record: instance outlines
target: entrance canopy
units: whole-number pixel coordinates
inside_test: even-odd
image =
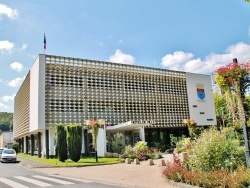
[[[107,126],[106,131],[109,132],[119,132],[130,131],[132,130],[141,128],[141,127],[149,125],[150,124],[144,123],[142,124],[132,123],[132,121],[130,121],[116,125],[112,126]]]

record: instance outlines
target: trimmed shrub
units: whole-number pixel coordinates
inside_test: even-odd
[[[66,159],[67,161],[67,136],[66,131],[64,125],[59,124],[58,126],[57,124],[57,143],[58,155],[59,161],[64,162],[65,162]]]
[[[68,147],[70,158],[72,161],[77,162],[79,161],[81,157],[82,141],[82,126],[77,124],[69,124],[71,125],[67,125],[67,139]]]

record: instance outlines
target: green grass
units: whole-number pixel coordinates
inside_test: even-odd
[[[98,162],[96,162],[95,157],[85,157],[81,158],[78,162],[75,162],[69,159],[64,162],[62,162],[57,159],[53,159],[39,158],[36,156],[32,156],[28,154],[20,153],[17,156],[21,158],[28,159],[33,161],[42,163],[47,164],[53,167],[61,167],[80,166],[86,166],[97,165],[112,164],[116,164],[120,162],[119,159],[120,158],[114,158],[98,157]]]

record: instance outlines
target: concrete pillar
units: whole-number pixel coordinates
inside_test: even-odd
[[[34,153],[34,136],[35,135],[31,134],[31,154],[33,157]]]
[[[126,158],[125,160],[125,164],[131,164],[131,159],[130,158]]]
[[[28,149],[29,142],[28,144],[29,137],[27,135],[25,138],[25,153],[28,154],[28,151],[29,147]]]
[[[21,140],[22,146],[22,153],[24,153],[24,137],[22,137],[22,142]]]
[[[45,130],[45,144],[46,152],[45,150],[46,158],[47,159],[49,159],[49,130]]]
[[[137,158],[134,159],[134,164],[136,165],[140,164],[139,159]]]
[[[148,165],[151,165],[149,166],[154,165],[153,159],[148,159],[147,163],[148,161]]]
[[[38,157],[41,158],[41,132],[38,132],[38,136],[37,140],[38,144]]]
[[[140,139],[143,141],[145,141],[145,131],[144,127],[141,127],[140,130],[140,134],[139,132],[140,136]]]

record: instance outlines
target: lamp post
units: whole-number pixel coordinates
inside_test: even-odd
[[[244,113],[244,119],[242,121],[242,125],[244,137],[245,149],[246,165],[248,169],[249,167],[249,157],[250,159],[249,152],[249,143],[248,139],[250,135],[249,134],[249,128],[247,128],[246,123],[246,118]],[[242,88],[242,92],[246,93],[245,92],[248,86],[249,88],[250,84],[250,75],[246,75],[244,78],[243,86]]]
[[[94,119],[87,120],[85,121],[85,125],[89,127],[90,129],[91,127],[92,133],[92,137],[93,147],[95,151],[95,156],[96,162],[98,162],[97,147],[97,139],[98,133],[100,126],[104,125],[105,124],[105,120],[101,119],[98,119],[98,121],[95,117]]]

